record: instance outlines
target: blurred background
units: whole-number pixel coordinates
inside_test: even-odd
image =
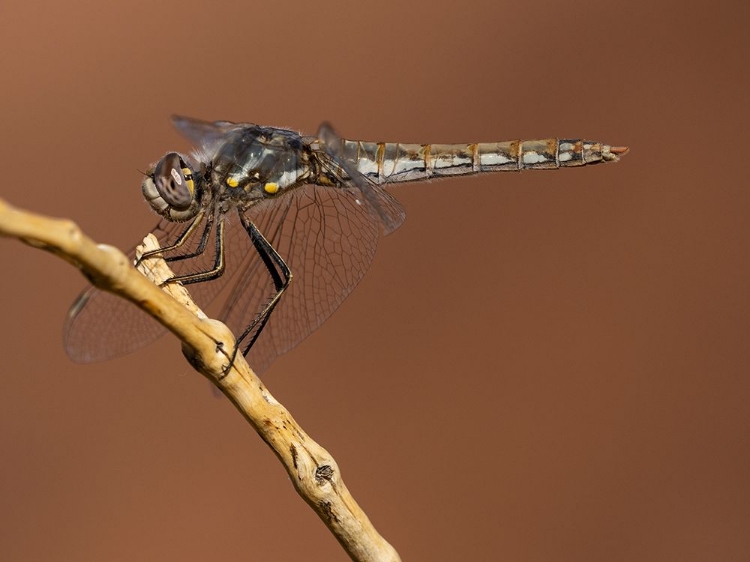
[[[0,8],[0,156],[4,176],[0,196],[16,206],[74,220],[94,239],[128,249],[158,221],[140,197],[140,171],[168,150],[189,150],[167,121],[171,113],[289,127],[311,134],[324,119],[350,138],[411,142],[464,142],[546,137],[583,137],[632,147],[622,163],[585,169],[463,178],[391,189],[408,211],[405,226],[382,241],[370,272],[344,305],[319,331],[273,365],[263,380],[308,432],[334,455],[355,498],[405,560],[617,561],[750,559],[750,345],[749,188],[747,174],[749,7],[745,1],[588,3],[476,1],[458,3],[247,2],[3,2]],[[190,369],[171,335],[128,357],[95,365],[71,364],[61,346],[64,314],[86,280],[62,261],[13,241],[0,240],[1,367],[0,389],[0,560],[347,560],[336,541],[294,490],[278,461],[226,400],[213,397],[206,381]]]

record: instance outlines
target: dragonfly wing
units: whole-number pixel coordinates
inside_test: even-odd
[[[248,355],[248,362],[260,374],[280,355],[292,349],[325,321],[339,306],[361,279],[371,264],[377,245],[380,228],[380,222],[363,208],[362,196],[358,188],[335,188],[308,185],[294,189],[280,198],[263,202],[244,211],[246,218],[254,223],[292,270],[293,279]],[[220,316],[236,334],[241,333],[276,293],[269,274],[260,258],[247,261],[238,277],[236,285]]]
[[[63,337],[65,351],[73,361],[81,363],[98,362],[122,356],[147,345],[162,335],[166,330],[144,312],[125,300],[112,294],[100,290],[92,286],[86,289],[76,300],[66,318]]]
[[[115,295],[89,286],[78,297],[67,314],[63,332],[64,348],[71,359],[77,362],[86,363],[106,360],[126,354],[149,344],[163,334],[165,329],[137,307]],[[152,232],[163,245],[178,225],[162,220]],[[127,254],[132,261],[135,256],[135,247]]]
[[[226,121],[209,122],[184,116],[174,115],[171,118],[173,126],[177,129],[179,133],[192,142],[195,146],[203,149],[209,152],[213,152],[217,146],[225,142],[228,133],[247,124],[240,125]]]

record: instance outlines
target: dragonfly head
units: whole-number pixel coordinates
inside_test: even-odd
[[[197,177],[187,157],[174,152],[170,152],[157,162],[147,173],[142,185],[142,190],[145,198],[154,210],[168,220],[178,222],[189,220],[197,214],[200,206],[200,190],[197,184]]]

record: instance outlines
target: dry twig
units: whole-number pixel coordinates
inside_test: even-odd
[[[30,245],[51,252],[79,268],[90,281],[100,289],[112,292],[132,302],[151,315],[177,336],[183,342],[183,351],[192,365],[226,395],[274,452],[286,469],[297,491],[325,523],[354,561],[399,561],[398,553],[376,531],[365,514],[352,497],[341,478],[338,466],[330,454],[307,435],[282,405],[274,399],[240,354],[224,377],[227,361],[226,350],[232,350],[233,336],[222,323],[206,318],[195,306],[186,290],[180,286],[166,285],[164,291],[132,267],[125,255],[115,248],[97,244],[83,234],[73,222],[44,217],[16,209],[0,199],[0,235],[16,238]],[[144,272],[158,281],[169,276],[169,269],[164,260],[149,258]]]

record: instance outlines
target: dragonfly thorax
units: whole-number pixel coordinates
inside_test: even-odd
[[[220,145],[211,159],[210,183],[213,189],[227,197],[237,199],[241,198],[254,199],[271,197],[281,193],[287,188],[297,185],[309,174],[308,156],[305,151],[299,135],[291,131],[254,126],[238,130],[228,136],[228,140]]]

